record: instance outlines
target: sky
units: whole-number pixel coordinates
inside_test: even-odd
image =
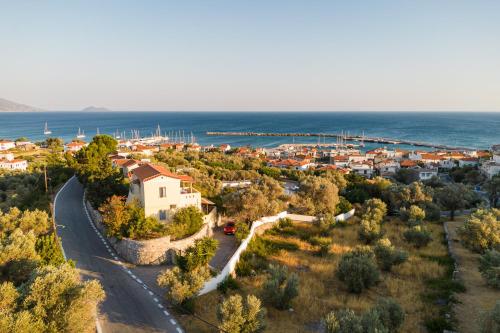
[[[50,110],[76,110],[92,105],[118,110],[188,110],[253,111],[268,110],[339,111],[401,110],[500,111],[500,1],[468,0],[396,0],[390,1],[272,0],[94,1],[22,1],[0,0],[0,97]]]

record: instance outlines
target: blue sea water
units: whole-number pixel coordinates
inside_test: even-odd
[[[14,139],[24,135],[34,141],[44,140],[43,129],[46,121],[53,136],[62,137],[66,142],[74,138],[79,128],[85,131],[88,140],[95,135],[98,127],[101,134],[106,133],[125,132],[129,137],[132,130],[139,130],[141,135],[148,136],[156,130],[157,125],[161,126],[162,132],[183,131],[186,137],[192,132],[200,145],[228,143],[233,146],[242,146],[247,145],[272,147],[283,143],[300,142],[317,142],[318,138],[290,137],[223,137],[207,136],[206,131],[230,131],[332,133],[348,132],[353,135],[364,132],[366,136],[382,137],[420,141],[457,146],[480,148],[488,148],[493,144],[500,143],[500,113],[489,113],[471,112],[467,113],[431,112],[268,112],[92,112],[85,113],[78,112],[9,112],[0,114],[0,138]],[[335,142],[335,138],[326,138],[325,142]],[[379,145],[367,144],[367,149]]]

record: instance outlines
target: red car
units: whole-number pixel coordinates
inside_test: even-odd
[[[224,227],[224,233],[227,235],[234,235],[236,230],[236,227],[234,222],[228,222]]]

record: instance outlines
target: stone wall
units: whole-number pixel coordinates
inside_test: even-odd
[[[210,213],[204,216],[204,224],[200,231],[189,237],[179,240],[172,241],[169,236],[148,240],[135,240],[124,238],[120,240],[113,237],[107,237],[110,243],[118,254],[128,262],[139,265],[154,265],[173,262],[176,254],[183,251],[197,240],[207,236],[211,236],[213,232],[213,227],[218,223],[218,215],[215,207]],[[102,223],[102,218],[99,212],[92,208],[89,202],[85,201],[87,210],[91,218],[96,226],[104,236],[106,234],[104,225]]]

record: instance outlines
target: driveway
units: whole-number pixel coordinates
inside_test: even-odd
[[[104,333],[117,332],[173,332],[182,333],[182,330],[167,308],[161,297],[154,290],[149,287],[149,281],[143,282],[141,278],[145,272],[130,265],[124,265],[122,261],[101,236],[95,231],[90,222],[83,207],[83,186],[73,177],[60,191],[55,200],[55,219],[58,226],[57,232],[62,241],[65,256],[76,261],[76,266],[80,271],[84,279],[98,279],[105,290],[106,298],[100,307],[97,327],[99,331]]]

